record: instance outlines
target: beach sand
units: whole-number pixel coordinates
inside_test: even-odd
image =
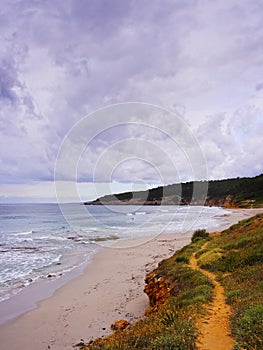
[[[86,342],[93,338],[107,335],[111,332],[110,326],[116,319],[125,319],[132,322],[143,316],[149,300],[143,291],[145,274],[156,267],[159,261],[170,256],[177,250],[190,242],[192,231],[182,235],[174,234],[163,234],[144,244],[131,248],[100,248],[93,258],[91,263],[87,266],[83,274],[73,279],[55,291],[51,297],[38,303],[37,309],[26,312],[17,318],[0,325],[0,350],[22,349],[33,350],[51,349],[55,350],[70,349],[82,340]],[[263,212],[263,209],[231,209],[228,214],[223,215],[221,219],[222,225],[211,231],[220,231],[226,228],[242,219],[252,216],[259,212]]]

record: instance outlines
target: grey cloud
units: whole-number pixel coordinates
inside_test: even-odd
[[[263,82],[259,82],[256,86],[256,90],[259,91],[263,89]]]
[[[231,115],[212,116],[206,120],[204,124],[200,126],[197,133],[198,139],[206,157],[209,170],[210,178],[238,176],[242,173],[248,176],[252,176],[262,171],[262,165],[259,166],[259,161],[263,156],[262,148],[258,146],[261,135],[261,131],[263,127],[262,114],[262,109],[258,110],[255,106],[247,105],[241,109],[237,110]]]
[[[7,149],[7,144],[15,144],[1,156],[6,165],[2,166],[3,177],[13,177],[13,181],[27,178],[50,179],[57,151],[63,138],[73,125],[85,115],[106,104],[130,101],[148,102],[169,108],[178,105],[183,106],[183,112],[191,127],[195,126],[200,143],[206,151],[211,177],[229,176],[238,173],[256,172],[256,158],[261,155],[254,142],[257,129],[245,125],[247,120],[259,120],[255,108],[248,112],[247,101],[253,91],[260,91],[262,87],[257,78],[261,71],[263,51],[261,45],[263,31],[261,26],[263,13],[261,2],[239,1],[220,2],[202,1],[116,1],[97,0],[87,1],[55,1],[51,2],[27,1],[3,1],[0,12],[2,41],[2,59],[0,67],[1,131],[5,136],[1,141],[1,149]],[[95,162],[101,145],[95,144],[89,162]],[[141,137],[153,140],[155,135],[148,132]],[[241,131],[248,128],[252,129],[246,138]],[[235,111],[239,108],[246,110],[241,116]],[[249,158],[249,171],[243,164]],[[185,168],[183,162],[179,162],[181,171]],[[172,146],[167,143],[166,147],[170,150]]]
[[[0,72],[0,99],[5,100],[9,100],[9,102],[13,103],[17,100],[15,92],[12,89],[16,86],[16,81],[12,75],[8,73],[10,73],[8,65],[6,62],[2,61],[1,63]]]

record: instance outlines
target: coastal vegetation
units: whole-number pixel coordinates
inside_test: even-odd
[[[252,178],[248,177],[209,181],[203,181],[189,182],[158,187],[145,191],[128,192],[124,193],[108,195],[97,199],[91,202],[86,202],[83,204],[90,205],[110,204],[117,205],[129,204],[140,205],[197,205],[222,206],[232,208],[254,208],[263,206],[263,174]],[[194,188],[202,189],[199,194],[194,192]]]
[[[109,349],[117,350],[124,349],[172,349],[183,350],[200,349],[200,323],[204,327],[214,320],[208,316],[213,304],[217,301],[217,285],[223,290],[224,301],[231,311],[227,316],[230,329],[224,331],[231,334],[231,342],[234,350],[257,350],[262,349],[263,341],[263,220],[263,214],[259,214],[251,218],[244,220],[220,233],[209,234],[204,230],[199,230],[194,233],[191,244],[186,246],[167,259],[162,261],[155,270],[147,274],[145,290],[149,298],[149,304],[144,318],[122,330],[118,330],[110,336],[92,341],[88,344],[80,344],[82,349],[88,350]],[[230,338],[229,334],[219,334],[223,338]],[[220,307],[218,316],[220,321]]]
[[[232,226],[221,235],[213,238],[207,247],[205,251],[201,253],[198,260],[200,267],[204,268],[215,273],[219,281],[225,289],[226,301],[231,307],[232,311],[231,324],[232,334],[236,341],[235,350],[248,349],[246,350],[258,349],[262,349],[263,345],[263,215],[261,214],[240,222]]]

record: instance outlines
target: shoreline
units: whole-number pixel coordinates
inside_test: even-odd
[[[54,275],[55,279],[53,277],[49,278],[40,278],[34,281],[33,283],[26,286],[20,291],[9,298],[4,300],[0,302],[0,326],[19,317],[21,315],[25,313],[33,310],[37,308],[40,302],[49,298],[53,296],[53,295],[58,289],[63,287],[67,283],[83,274],[86,268],[91,262],[98,249],[93,252],[84,260],[79,264],[72,268],[70,270],[58,277]]]
[[[127,319],[130,323],[143,316],[148,303],[148,297],[143,293],[145,275],[156,267],[160,261],[170,256],[177,250],[190,242],[192,231],[182,234],[162,234],[142,245],[134,247],[118,249],[110,248],[100,248],[85,268],[83,273],[77,277],[69,280],[61,287],[54,292],[52,296],[38,303],[35,309],[27,312],[16,318],[1,325],[0,330],[1,350],[5,350],[13,348],[40,349],[70,349],[82,339],[86,342],[92,338],[100,337],[111,333],[110,326],[116,319]],[[222,231],[238,221],[252,216],[263,211],[259,209],[230,209],[228,214],[222,215],[222,222],[219,227],[208,229],[209,232],[215,231]]]

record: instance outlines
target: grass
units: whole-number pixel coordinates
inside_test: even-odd
[[[261,214],[246,220],[241,221],[210,241],[204,252],[199,252],[199,263],[200,267],[207,269],[216,273],[220,282],[224,287],[226,294],[226,302],[231,305],[233,313],[231,320],[231,326],[233,335],[236,341],[235,350],[255,350],[263,348],[263,215]]]
[[[212,238],[207,236],[205,229],[196,233],[192,243],[174,254],[168,259],[162,261],[154,272],[156,279],[163,278],[169,288],[169,294],[166,301],[157,308],[148,307],[147,316],[122,331],[118,331],[107,337],[96,340],[82,349],[101,350],[109,349],[113,350],[134,349],[166,350],[170,349],[183,350],[193,350],[197,348],[195,344],[197,335],[196,322],[204,313],[206,305],[213,299],[213,286],[210,280],[199,271],[190,268],[189,263],[191,256],[195,252],[200,267],[214,272],[225,289],[226,302],[231,305],[233,313],[231,320],[232,335],[236,341],[234,350],[258,350],[263,348],[263,218],[263,214],[242,221]],[[205,241],[209,241],[205,249],[201,249]]]
[[[109,349],[113,350],[134,349],[166,350],[170,349],[183,350],[192,350],[196,349],[195,343],[197,333],[195,325],[195,318],[202,312],[204,312],[204,305],[212,300],[213,292],[213,286],[208,278],[198,271],[193,270],[188,266],[190,255],[200,247],[201,242],[184,248],[168,259],[162,261],[154,272],[156,277],[164,277],[171,290],[169,298],[166,301],[157,311],[153,308],[148,308],[147,316],[140,320],[123,331],[118,331],[104,339],[102,338],[96,340],[84,349],[101,350]]]
[[[213,287],[208,279],[203,276],[200,272],[194,271],[182,262],[175,262],[176,258],[174,256],[174,261],[170,261],[172,265],[172,271],[168,270],[167,263],[164,262],[160,267],[155,270],[156,276],[165,272],[172,290],[171,295],[159,310],[148,314],[149,316],[142,319],[126,329],[115,333],[104,339],[99,339],[95,341],[84,349],[94,349],[92,350],[105,349],[119,350],[122,349],[152,349],[150,350],[158,349],[195,350],[196,331],[194,319],[203,310],[203,304],[208,302],[212,299]]]

